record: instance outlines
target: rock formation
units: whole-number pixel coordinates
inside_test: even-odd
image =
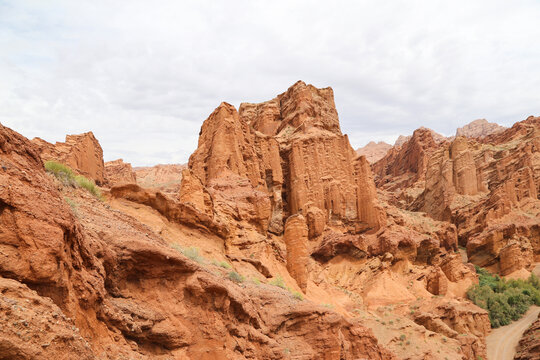
[[[222,211],[228,215],[257,225],[261,229],[276,234],[282,233],[284,220],[290,215],[309,211],[308,207],[313,206],[323,211],[327,223],[339,222],[355,227],[357,231],[376,230],[384,225],[384,213],[378,206],[375,189],[369,166],[363,157],[357,158],[348,141],[347,136],[341,134],[331,88],[319,89],[298,81],[287,91],[269,102],[258,104],[241,104],[239,113],[232,105],[222,103],[203,124],[198,148],[190,158],[189,169],[203,184],[214,198],[223,197],[214,205],[238,203],[247,205]],[[321,215],[316,226],[321,227]]]
[[[119,159],[114,161],[105,162],[105,175],[106,181],[109,186],[126,184],[129,183],[136,183],[136,177],[135,173],[132,168],[131,164],[127,163],[124,163],[122,159]]]
[[[149,167],[138,167],[134,168],[136,179],[136,183],[142,187],[157,190],[169,194],[174,194],[178,193],[182,179],[182,172],[187,167],[186,164],[162,164]]]
[[[65,143],[57,142],[53,145],[40,138],[35,138],[31,141],[38,146],[40,155],[43,161],[52,160],[62,163],[69,166],[78,173],[92,179],[99,185],[104,184],[105,180],[105,173],[103,157],[103,151],[98,141],[91,131],[80,135],[67,135]]]
[[[285,225],[284,239],[287,250],[287,268],[290,274],[296,281],[299,287],[305,292],[307,288],[308,273],[308,269],[307,267],[309,254],[307,244],[308,230],[305,219],[302,215],[296,214],[288,218]]]
[[[356,153],[361,156],[364,155],[367,161],[372,164],[376,162],[385,156],[388,151],[393,146],[383,141],[379,141],[378,143],[372,141],[363,147],[356,149]]]
[[[505,130],[506,128],[495,123],[491,123],[484,119],[478,119],[462,127],[457,129],[456,134],[456,138],[461,136],[471,138],[480,138],[496,133],[500,132]]]
[[[132,358],[144,359],[159,358],[195,359],[268,358],[285,359],[288,353],[307,358],[349,359],[366,357],[372,359],[395,359],[392,354],[380,346],[370,331],[355,319],[348,319],[331,310],[311,302],[297,300],[284,290],[267,285],[262,286],[246,283],[241,286],[225,278],[216,265],[212,272],[204,267],[213,265],[192,260],[170,246],[158,232],[122,211],[114,209],[81,189],[66,187],[45,173],[38,148],[25,138],[0,125],[0,307],[0,352],[4,358],[31,359],[40,358],[81,359]],[[112,188],[111,193],[124,192],[136,202],[150,202],[158,209],[164,200],[156,193],[149,193],[132,183],[120,188]]]
[[[0,354],[22,359],[71,356],[84,359],[126,358],[201,359],[396,359],[395,354],[407,359],[475,359],[486,356],[484,339],[490,328],[488,313],[465,299],[468,288],[479,281],[472,262],[504,275],[524,272],[540,254],[540,190],[538,118],[530,118],[507,130],[479,138],[459,136],[452,140],[422,128],[371,166],[366,157],[357,155],[341,131],[331,88],[319,89],[299,81],[274,99],[260,104],[241,104],[238,111],[231,104],[221,103],[202,125],[198,146],[186,166],[161,166],[137,170],[137,185],[129,165],[119,161],[107,163],[102,180],[104,199],[97,199],[83,189],[67,185],[44,171],[42,159],[55,152],[59,160],[88,175],[89,158],[81,157],[81,143],[96,157],[96,151],[83,138],[56,146],[36,139],[32,142],[0,125],[0,294]],[[467,248],[467,255],[458,253],[458,242]]]

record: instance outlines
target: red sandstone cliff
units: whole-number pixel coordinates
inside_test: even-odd
[[[105,164],[105,175],[106,181],[109,186],[118,185],[129,183],[136,183],[136,177],[135,173],[132,168],[131,164],[127,163],[124,163],[122,159],[118,159],[118,160],[106,162]]]
[[[91,131],[80,135],[67,135],[65,143],[57,142],[54,144],[49,143],[39,138],[35,138],[31,141],[38,146],[40,155],[43,161],[52,160],[57,161],[69,166],[74,170],[82,175],[94,180],[98,184],[104,184],[105,180],[105,173],[103,157],[103,151],[98,141]]]

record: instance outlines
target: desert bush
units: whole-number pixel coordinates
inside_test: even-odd
[[[85,189],[98,198],[101,199],[103,198],[99,189],[93,181],[81,175],[76,176],[71,168],[65,165],[55,161],[46,161],[44,165],[46,171],[51,174],[55,176],[60,182],[66,186],[71,186],[80,187]]]
[[[219,262],[215,260],[211,262],[213,263],[212,264],[223,268],[226,269],[230,269],[232,268],[230,264],[224,261]]]
[[[244,280],[243,276],[242,276],[238,273],[234,271],[232,271],[228,273],[228,278],[234,282],[238,283],[242,283]]]
[[[171,247],[178,251],[188,258],[192,260],[202,264],[205,260],[199,253],[199,249],[196,247],[192,247],[184,248],[178,244],[171,244]]]
[[[53,175],[61,182],[67,186],[75,186],[75,176],[73,170],[67,166],[58,162],[54,161],[46,161],[44,165],[46,172],[47,172]]]
[[[81,175],[77,175],[74,180],[77,186],[85,189],[91,193],[91,194],[100,199],[102,198],[101,192],[99,189],[93,181]]]
[[[526,280],[506,280],[496,275],[491,274],[483,268],[475,267],[479,277],[479,284],[472,286],[467,292],[468,298],[480,307],[488,311],[491,324],[493,328],[510,324],[511,322],[519,319],[529,308],[533,304],[540,305],[540,280],[533,274]]]
[[[293,291],[292,294],[295,299],[302,301],[304,299],[303,294],[297,291]]]
[[[283,279],[280,275],[279,275],[269,282],[270,286],[271,285],[277,286],[281,288],[286,289],[286,286]]]
[[[197,247],[189,247],[181,250],[181,251],[184,255],[190,259],[195,261],[199,263],[202,263],[204,260],[202,256],[200,255],[199,250]]]

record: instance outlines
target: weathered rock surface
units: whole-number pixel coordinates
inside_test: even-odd
[[[307,245],[308,235],[308,229],[304,216],[297,214],[289,217],[286,222],[285,227],[284,239],[287,250],[287,269],[289,273],[296,281],[299,287],[305,292],[307,288],[308,276],[308,268],[307,268],[309,257]]]
[[[398,194],[400,189],[412,188],[421,186],[426,177],[426,171],[428,162],[432,154],[438,147],[440,143],[436,139],[432,130],[424,128],[420,128],[415,131],[412,136],[400,146],[395,146],[390,149],[385,156],[373,165],[373,171],[376,178],[375,180],[378,187]]]
[[[385,156],[388,151],[392,148],[392,145],[385,143],[387,142],[381,141],[377,142],[371,141],[363,147],[357,149],[356,152],[359,156],[365,156],[367,161],[372,164],[376,162]]]
[[[182,178],[182,171],[188,166],[185,164],[161,164],[150,167],[135,167],[134,169],[136,177],[136,183],[142,187],[157,190],[169,194],[175,194],[179,191]]]
[[[495,266],[495,270],[504,275],[529,266],[540,251],[538,241],[538,222],[540,211],[540,204],[538,193],[540,182],[540,121],[532,117],[522,122],[517,123],[511,128],[486,137],[480,142],[459,137],[454,140],[452,144],[435,152],[428,166],[426,186],[423,193],[416,201],[415,206],[436,218],[454,222],[457,226],[460,242],[467,247],[470,260],[479,266]]]
[[[456,138],[461,136],[471,138],[480,138],[499,132],[504,131],[506,128],[495,123],[491,123],[484,119],[478,119],[462,127],[457,129],[456,134]]]
[[[39,138],[35,138],[31,141],[38,146],[39,153],[43,161],[54,160],[69,166],[78,173],[92,179],[99,185],[105,184],[105,170],[103,158],[103,151],[98,141],[91,131],[80,135],[67,135],[65,143],[57,142],[53,144]]]
[[[75,357],[82,359],[132,358],[143,359],[284,359],[288,357],[338,359],[395,359],[393,355],[379,346],[372,333],[357,320],[348,320],[336,312],[310,302],[296,300],[287,292],[269,285],[237,284],[207,269],[171,247],[150,227],[96,199],[82,189],[66,188],[45,173],[37,148],[27,139],[0,125],[0,291],[1,333],[0,347],[3,358],[37,359],[54,357],[64,359]],[[110,190],[137,202],[148,203],[165,212],[171,208],[165,197],[130,184]],[[64,196],[72,198],[72,207],[64,200]]]
[[[222,103],[203,124],[198,148],[190,158],[189,167],[216,200],[215,207],[219,204],[245,203],[244,209],[216,210],[231,217],[255,224],[260,228],[279,235],[283,230],[283,222],[288,216],[308,211],[308,207],[313,206],[323,211],[325,216],[325,223],[341,223],[356,227],[357,231],[378,230],[385,222],[384,212],[379,208],[369,165],[364,157],[357,158],[348,141],[347,136],[341,134],[331,88],[319,89],[299,81],[284,93],[269,102],[258,104],[241,104],[239,113],[232,105]],[[314,233],[320,233],[321,218],[318,214]],[[221,196],[223,201],[216,201]]]
[[[136,183],[136,177],[135,173],[132,168],[131,164],[127,163],[124,163],[122,159],[118,159],[113,161],[105,162],[105,176],[107,184],[110,186],[120,185],[130,183]]]

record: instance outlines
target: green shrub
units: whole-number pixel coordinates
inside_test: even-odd
[[[234,271],[230,271],[228,275],[228,278],[234,282],[238,283],[242,283],[244,280],[243,276]]]
[[[276,277],[268,283],[271,285],[277,286],[283,289],[286,289],[286,286],[283,279],[279,274],[277,277]]]
[[[101,192],[94,182],[91,180],[81,175],[79,175],[75,177],[75,182],[77,186],[85,189],[89,191],[91,194],[100,199],[102,198]]]
[[[185,256],[190,259],[199,263],[204,263],[204,259],[199,253],[199,249],[196,247],[192,247],[184,248],[178,244],[171,244],[171,247],[182,253]]]
[[[490,274],[487,270],[477,267],[476,270],[479,276],[479,284],[472,286],[467,292],[468,298],[480,307],[488,311],[491,324],[493,328],[510,324],[511,322],[519,319],[529,308],[533,304],[540,305],[540,280],[533,274],[526,280],[506,280],[501,278],[497,275]]]
[[[93,195],[102,200],[101,192],[94,182],[81,175],[75,175],[72,169],[65,165],[55,161],[46,161],[44,165],[46,171],[51,174],[55,176],[60,182],[66,186],[74,186],[83,188],[89,191]]]
[[[74,215],[78,217],[78,204],[74,201],[68,197],[64,197],[64,198],[66,202],[71,208],[72,211]]]
[[[230,264],[224,261],[219,262],[214,260],[212,263],[217,266],[221,267],[225,269],[230,269],[232,268]]]
[[[75,176],[73,170],[67,166],[58,162],[54,161],[46,161],[44,165],[46,172],[47,172],[53,175],[66,186],[74,186],[75,182],[74,180]]]
[[[302,301],[304,298],[302,293],[295,291],[293,291],[292,294],[295,299]]]
[[[204,261],[203,257],[199,254],[199,249],[196,247],[189,247],[187,248],[181,250],[181,251],[184,255],[190,259],[195,261],[199,263],[203,263]]]

